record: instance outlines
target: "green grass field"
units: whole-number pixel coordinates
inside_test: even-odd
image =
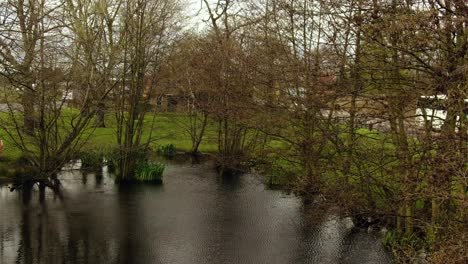
[[[190,151],[192,144],[189,134],[184,130],[182,124],[188,123],[188,118],[185,114],[171,113],[162,113],[155,116],[151,115],[147,115],[144,122],[144,129],[143,138],[145,141],[149,139],[151,130],[152,128],[151,139],[151,147],[154,151],[161,145],[173,144],[178,151]],[[109,116],[106,121],[106,128],[99,128],[93,129],[92,134],[84,147],[84,150],[89,150],[106,148],[110,148],[116,146],[116,128],[114,116]],[[217,150],[216,139],[216,129],[214,123],[210,123],[207,128],[205,136],[200,146],[200,152],[214,152]]]
[[[151,141],[150,146],[152,150],[157,150],[159,146],[170,144],[174,145],[177,151],[190,151],[192,144],[189,134],[187,133],[182,124],[187,124],[189,121],[187,115],[176,113],[159,113],[155,116],[148,114],[145,119],[143,138],[145,143],[149,138],[151,133]],[[90,122],[90,127],[86,130],[85,135],[89,135],[89,137],[83,146],[82,151],[87,152],[100,152],[112,149],[117,146],[115,117],[110,113],[106,118],[106,128],[91,128],[92,122]],[[13,171],[17,166],[16,162],[22,155],[21,149],[17,147],[8,135],[5,130],[0,129],[0,138],[4,143],[3,153],[0,159],[0,182],[8,178],[9,171]],[[199,151],[209,153],[217,152],[216,125],[212,122],[208,124],[204,138],[200,146]],[[8,118],[7,114],[2,114],[1,118]],[[69,120],[65,117],[65,124]],[[68,111],[64,111],[65,115]]]
[[[174,145],[177,151],[187,152],[191,150],[192,143],[189,134],[183,126],[189,124],[189,118],[186,114],[180,113],[159,113],[155,115],[148,114],[144,121],[143,143],[151,137],[150,148],[155,151],[161,146],[170,144]],[[271,138],[268,143],[269,155],[263,157],[267,161],[264,174],[272,184],[284,184],[291,180],[289,175],[300,174],[301,167],[296,163],[287,161],[283,157],[289,150],[288,144],[281,140]],[[108,153],[116,148],[117,144],[116,135],[116,121],[114,115],[108,114],[106,118],[106,128],[92,128],[93,121],[91,121],[89,127],[83,135],[90,135],[81,150],[83,153],[97,154],[102,153]],[[4,142],[3,154],[0,160],[0,176],[9,173],[1,173],[15,170],[16,162],[22,155],[21,150],[11,142],[11,140],[4,130],[0,130],[0,137]],[[369,152],[369,149],[375,149],[380,151],[382,142],[385,138],[382,134],[366,130],[367,129],[361,129],[357,131],[359,139],[359,146],[366,149],[365,153]],[[217,150],[217,124],[211,120],[207,126],[204,138],[200,146],[199,151],[207,153],[215,153]],[[73,109],[64,109],[63,114],[64,124],[69,123],[72,115],[76,114]],[[393,152],[393,144],[385,143],[387,151]],[[335,151],[331,145],[323,152],[327,153]],[[9,116],[0,116],[5,120]]]

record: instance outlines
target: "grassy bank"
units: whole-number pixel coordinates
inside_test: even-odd
[[[143,138],[145,141],[151,137],[150,148],[155,151],[161,146],[172,144],[177,151],[185,152],[190,151],[192,144],[189,134],[184,130],[183,125],[189,122],[188,118],[185,114],[173,113],[159,113],[155,115],[148,114],[145,119]],[[92,123],[86,130],[84,135],[88,137],[81,151],[83,152],[100,153],[112,150],[117,146],[116,135],[116,125],[114,115],[108,114],[106,118],[106,128],[96,128],[92,127]],[[14,143],[4,130],[0,130],[0,137],[4,142],[4,146],[2,155],[0,159],[0,182],[11,181],[14,174],[12,172],[17,166],[17,161],[22,157],[22,151]],[[200,152],[212,153],[217,151],[216,130],[216,123],[210,122],[207,127],[205,136],[199,148]]]

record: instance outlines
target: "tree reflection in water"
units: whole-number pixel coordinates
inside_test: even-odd
[[[42,195],[36,185],[28,191],[10,193],[6,187],[0,187],[0,263],[39,264],[72,263],[89,264],[142,263],[308,263],[390,263],[389,258],[380,246],[378,238],[374,235],[351,228],[347,220],[322,212],[316,222],[306,216],[311,212],[317,211],[313,204],[304,206],[298,198],[281,192],[269,190],[253,175],[219,175],[208,165],[175,163],[167,167],[164,185],[116,185],[106,170],[85,172],[75,171],[63,173],[60,177],[63,184],[63,201],[48,188]]]

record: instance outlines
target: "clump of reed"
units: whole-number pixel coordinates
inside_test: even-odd
[[[143,163],[138,166],[135,173],[135,178],[139,181],[144,182],[148,182],[161,183],[162,181],[163,173],[165,169],[165,165],[161,163]]]

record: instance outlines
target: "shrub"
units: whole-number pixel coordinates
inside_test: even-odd
[[[385,235],[383,239],[383,243],[387,248],[391,249],[398,261],[402,263],[412,263],[417,261],[421,261],[420,253],[425,251],[430,248],[430,243],[424,239],[419,236],[415,233],[408,235],[399,233],[395,230],[389,230]]]
[[[102,154],[94,151],[91,151],[87,152],[80,152],[78,156],[82,163],[82,168],[85,169],[96,168],[102,166],[103,162],[103,158]]]
[[[104,155],[105,163],[107,166],[109,172],[116,172],[119,163],[120,157],[118,150],[119,149],[109,149],[105,151]]]
[[[175,145],[171,144],[165,144],[167,145],[162,145],[158,147],[157,153],[162,156],[170,159],[174,158],[176,154],[176,150]]]
[[[273,161],[269,162],[261,166],[261,170],[265,176],[265,182],[270,188],[277,187],[285,187],[293,183],[296,176],[300,173],[301,169],[297,167],[292,163],[280,158],[273,158]]]
[[[287,184],[287,178],[285,172],[282,168],[276,167],[272,167],[270,171],[266,175],[266,183],[271,187],[279,186],[283,186]]]

